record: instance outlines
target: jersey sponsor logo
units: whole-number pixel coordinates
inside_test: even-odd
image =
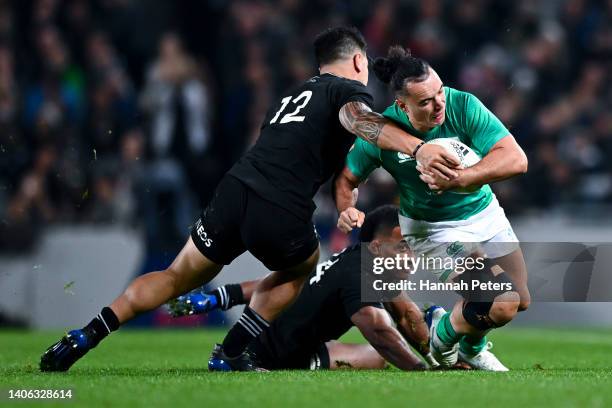
[[[415,160],[415,158],[405,153],[399,152],[397,154],[398,157],[398,161],[400,164],[406,162]]]
[[[452,243],[447,247],[446,251],[448,255],[452,257],[455,256],[464,250],[464,245],[457,241]]]
[[[203,242],[206,247],[211,247],[213,241],[212,239],[207,237],[207,233],[205,231],[201,220],[198,220],[196,224],[196,232],[201,241]]]

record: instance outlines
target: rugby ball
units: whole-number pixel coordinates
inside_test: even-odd
[[[426,142],[429,144],[435,144],[444,147],[447,151],[458,159],[463,167],[467,168],[472,166],[479,162],[481,159],[469,146],[457,140],[449,138],[438,138]],[[473,187],[455,189],[450,191],[455,193],[466,194],[472,193],[480,189],[481,186],[471,186]]]

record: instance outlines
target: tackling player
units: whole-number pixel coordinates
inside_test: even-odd
[[[257,287],[242,316],[227,334],[222,347],[225,360],[234,370],[251,370],[256,368],[243,351],[298,294],[307,275],[316,265],[319,253],[318,240],[311,219],[314,208],[313,197],[321,185],[342,168],[346,154],[356,135],[376,147],[414,154],[420,140],[408,134],[391,121],[371,111],[372,98],[366,88],[368,77],[368,63],[365,40],[356,29],[334,28],[319,34],[314,45],[320,73],[284,94],[267,112],[257,143],[230,170],[219,183],[212,199],[193,228],[185,246],[167,269],[146,274],[135,279],[124,292],[82,329],[71,331],[46,351],[41,358],[40,367],[42,371],[64,371],[112,332],[138,314],[152,309],[211,280],[226,265],[247,250],[272,271]],[[418,157],[425,167],[442,179],[457,174],[451,168],[459,163],[440,146],[430,146],[418,150]]]
[[[405,371],[426,368],[408,346],[406,339],[432,364],[437,365],[431,357],[428,344],[429,334],[421,310],[403,293],[398,295],[393,302],[385,302],[384,306],[390,313],[397,325],[395,328],[380,302],[366,303],[361,301],[361,273],[372,269],[361,262],[367,262],[362,254],[362,248],[367,245],[367,250],[374,256],[392,256],[406,252],[408,248],[401,236],[398,219],[398,209],[394,206],[382,206],[368,213],[360,233],[360,244],[346,249],[320,264],[308,277],[304,287],[294,303],[285,310],[249,347],[261,367],[268,369],[335,369],[345,367],[357,369],[369,369],[384,368],[386,360]],[[183,296],[169,303],[171,314],[178,316],[205,313],[219,308],[225,310],[237,304],[247,303],[260,280],[225,285],[207,293],[196,292]],[[371,345],[348,344],[335,341],[355,324]],[[208,366],[215,370],[231,370],[214,351]]]
[[[488,183],[505,179],[527,171],[527,158],[508,130],[475,96],[444,86],[440,78],[427,62],[413,57],[403,47],[390,47],[388,57],[376,59],[373,70],[383,82],[391,84],[397,101],[382,114],[421,139],[423,143],[434,138],[456,138],[471,147],[483,159],[473,167],[457,170],[458,176],[448,180],[422,167],[415,159],[400,152],[386,151],[358,140],[348,155],[345,169],[335,182],[337,208],[340,214],[337,226],[346,233],[359,225],[364,215],[356,209],[353,191],[376,167],[383,167],[394,177],[400,189],[400,222],[402,234],[416,255],[430,258],[469,257],[481,250],[487,255],[486,280],[503,283],[514,282],[513,290],[492,291],[487,301],[458,301],[451,312],[434,316],[430,341],[434,358],[444,366],[451,366],[461,359],[476,368],[499,371],[508,370],[487,349],[486,333],[511,321],[519,310],[525,310],[529,303],[525,263],[515,234]],[[458,276],[455,270],[433,270],[439,281],[446,282]],[[453,188],[479,186],[472,194],[453,193]]]

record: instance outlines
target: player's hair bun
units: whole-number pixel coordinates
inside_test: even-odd
[[[398,45],[389,48],[387,57],[381,57],[376,59],[373,65],[374,72],[378,79],[385,83],[390,83],[393,76],[401,64],[402,60],[411,56],[410,50]]]

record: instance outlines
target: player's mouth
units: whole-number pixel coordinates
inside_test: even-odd
[[[432,119],[434,123],[439,124],[443,123],[444,119],[444,110],[441,110],[440,112],[432,116]]]

